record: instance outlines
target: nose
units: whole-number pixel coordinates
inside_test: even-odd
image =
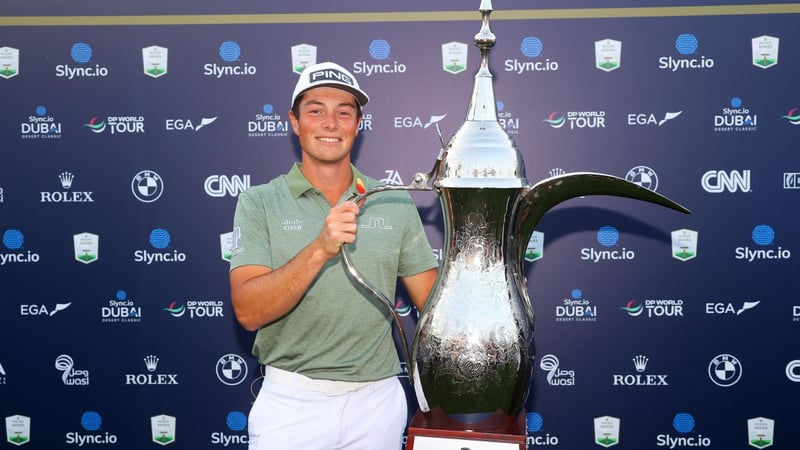
[[[332,130],[336,128],[337,126],[337,122],[335,117],[334,114],[326,114],[323,119],[322,124],[323,128],[327,130]]]

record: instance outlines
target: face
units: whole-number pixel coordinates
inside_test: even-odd
[[[349,155],[358,132],[360,121],[358,114],[358,108],[355,98],[348,93],[339,89],[327,87],[318,87],[305,92],[299,104],[299,117],[295,116],[293,112],[289,113],[294,133],[298,136],[303,155],[303,163],[307,162],[323,164],[349,163]]]

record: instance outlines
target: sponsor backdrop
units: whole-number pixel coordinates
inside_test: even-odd
[[[481,27],[477,1],[425,3],[254,6],[247,2],[103,3],[46,1],[9,6],[0,21],[0,128],[3,162],[0,166],[0,416],[4,418],[2,448],[116,447],[121,448],[244,448],[252,393],[260,386],[258,366],[249,353],[253,335],[238,327],[230,307],[227,274],[232,217],[237,193],[286,171],[299,155],[287,118],[291,90],[303,66],[332,59],[351,69],[371,96],[355,154],[357,166],[390,184],[408,184],[416,172],[428,172],[440,148],[434,122],[448,139],[463,122],[479,58],[471,40]],[[659,9],[616,2],[566,2],[559,10],[537,10],[529,1],[496,1],[491,23],[498,40],[490,55],[500,122],[522,150],[530,183],[567,171],[597,171],[624,177],[681,202],[694,212],[688,216],[624,198],[594,197],[569,200],[546,215],[531,238],[526,273],[536,315],[536,369],[526,413],[530,448],[795,448],[800,442],[796,401],[800,392],[800,305],[797,273],[800,181],[799,5],[702,2],[703,8],[665,2]],[[440,203],[433,193],[414,193],[433,248],[441,256],[442,234]],[[410,331],[417,314],[401,294],[396,301]]]

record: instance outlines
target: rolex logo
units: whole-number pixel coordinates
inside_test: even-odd
[[[153,372],[156,370],[159,360],[159,358],[153,355],[149,355],[144,358],[144,361],[147,369],[149,372]]]
[[[74,176],[72,173],[68,172],[64,172],[59,175],[59,179],[63,188],[66,189],[70,189],[73,181],[74,180]]]
[[[649,361],[649,360],[646,356],[642,355],[638,355],[633,358],[632,359],[634,363],[635,369],[638,372],[644,372]]]
[[[152,373],[157,370],[156,369],[160,359],[154,355],[148,355],[143,358],[148,373],[130,374],[125,374],[125,385],[178,385],[177,374]]]
[[[62,191],[46,192],[40,192],[41,197],[40,201],[44,203],[76,203],[93,202],[93,192],[89,191],[68,191],[72,186],[75,177],[73,173],[69,172],[62,172],[58,177],[63,190]]]
[[[668,386],[668,374],[643,374],[649,362],[649,358],[643,355],[637,355],[632,358],[635,368],[636,374],[616,374],[612,375],[612,384],[615,386]]]

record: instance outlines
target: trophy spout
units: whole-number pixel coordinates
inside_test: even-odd
[[[556,205],[570,199],[583,196],[596,195],[607,195],[635,199],[652,203],[687,214],[691,214],[690,210],[682,205],[668,198],[649,189],[615,176],[600,173],[588,172],[574,172],[545,179],[538,182],[527,190],[525,194],[520,197],[518,208],[514,215],[518,220],[515,234],[519,237],[517,253],[523,255],[529,238],[543,215]]]

